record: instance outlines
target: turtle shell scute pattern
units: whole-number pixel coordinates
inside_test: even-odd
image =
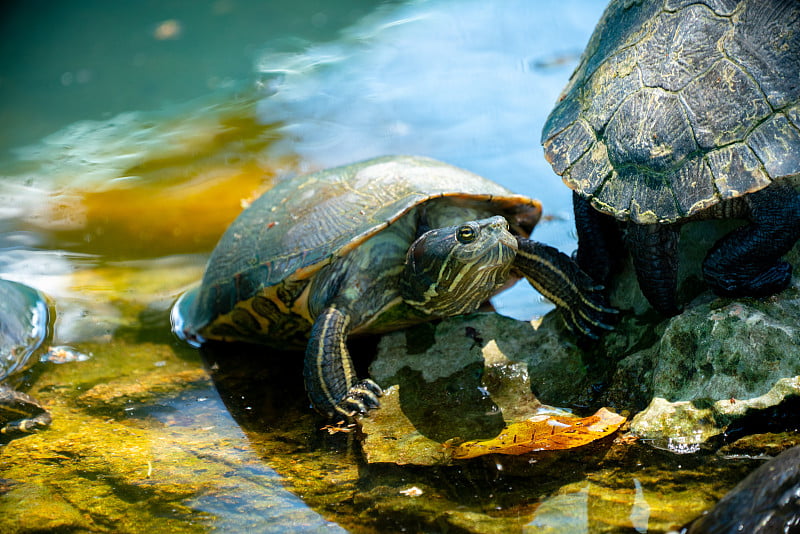
[[[642,223],[672,222],[694,215],[719,202],[761,189],[776,180],[795,179],[800,173],[800,5],[796,0],[708,0],[704,3],[685,0],[647,0],[640,2],[613,0],[604,13],[574,74],[544,126],[542,139],[547,159],[569,187],[590,200],[597,209],[621,219]]]
[[[343,256],[422,203],[444,197],[467,204],[492,205],[520,235],[528,236],[541,214],[541,204],[525,196],[515,195],[501,186],[474,174],[428,158],[404,156],[389,156],[282,181],[259,198],[232,223],[211,255],[202,283],[188,310],[187,331],[199,332],[208,326],[204,336],[220,339],[287,339],[310,327],[306,297],[300,298],[315,274],[335,258]]]
[[[7,280],[0,280],[0,382],[31,367],[38,360],[36,356],[50,334],[52,317],[46,297],[36,289],[19,283]]]

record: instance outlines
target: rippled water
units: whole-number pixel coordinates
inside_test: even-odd
[[[198,352],[175,341],[168,330],[168,308],[177,296],[200,277],[207,257],[223,230],[248,201],[285,176],[389,153],[428,155],[468,169],[543,201],[546,216],[534,236],[569,252],[574,248],[569,192],[543,159],[539,139],[543,121],[568,77],[604,6],[591,0],[563,0],[558,2],[445,0],[382,3],[313,1],[246,2],[241,0],[105,2],[86,0],[79,3],[21,3],[0,13],[0,276],[40,288],[55,300],[58,314],[55,337],[91,355],[90,360],[41,367],[32,390],[55,412],[51,431],[11,442],[0,454],[0,479],[0,513],[14,529],[71,528],[80,531],[286,531],[334,531],[341,528],[370,531],[430,529],[432,510],[393,511],[387,487],[428,483],[452,511],[449,528],[474,520],[478,531],[577,525],[578,531],[599,523],[610,529],[609,510],[620,513],[619,528],[646,531],[650,506],[642,484],[628,465],[622,494],[575,462],[566,464],[556,482],[546,471],[527,478],[489,481],[484,469],[443,469],[432,472],[363,470],[346,438],[318,436],[302,390],[300,368],[276,356],[252,368],[257,356],[227,370],[229,381],[212,385]],[[522,283],[494,302],[501,313],[528,320],[552,308]],[[651,454],[644,478],[657,481],[661,471],[675,469],[675,459]],[[74,523],[51,524],[38,507],[58,502]],[[263,382],[240,384],[249,372],[268,374]],[[714,469],[689,460],[690,470]],[[580,513],[564,516],[565,503]]]

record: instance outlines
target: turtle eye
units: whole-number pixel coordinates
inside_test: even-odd
[[[466,224],[459,227],[456,232],[456,237],[459,242],[463,244],[469,243],[475,240],[477,236],[477,232],[475,228]]]

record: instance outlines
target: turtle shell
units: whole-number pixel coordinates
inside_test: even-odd
[[[6,280],[0,280],[0,381],[4,380],[10,375],[24,371],[37,361],[33,356],[49,336],[50,314],[46,298],[37,290],[22,284]]]
[[[225,314],[232,313],[237,304],[261,295],[279,292],[278,299],[288,309],[313,275],[335,258],[343,256],[421,204],[443,198],[456,206],[488,208],[507,218],[513,232],[527,237],[541,215],[540,202],[511,192],[497,184],[479,176],[441,162],[421,157],[396,156],[379,158],[286,180],[274,186],[240,214],[227,230],[210,257],[200,289],[186,304],[188,314],[182,328],[189,337]]]
[[[640,223],[672,222],[694,215],[718,202],[762,189],[774,181],[796,177],[800,172],[800,3],[795,0],[715,0],[702,3],[685,0],[613,0],[595,30],[577,68],[545,124],[542,137],[546,157],[568,186],[589,200],[596,209],[619,218]]]

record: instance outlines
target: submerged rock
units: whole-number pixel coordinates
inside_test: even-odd
[[[428,324],[383,336],[379,345],[378,354],[370,368],[370,375],[383,386],[410,381],[431,383],[454,375],[468,368],[473,368],[473,392],[484,386],[483,397],[491,396],[492,403],[503,404],[503,412],[524,412],[534,410],[542,403],[558,406],[586,403],[591,395],[591,380],[581,351],[567,334],[556,315],[551,313],[540,326],[537,322],[520,321],[491,313],[477,313],[471,315],[451,318],[434,325]],[[524,389],[511,385],[516,379],[525,382]],[[460,388],[464,390],[468,386],[461,383]]]
[[[118,341],[111,344],[84,344],[96,356],[89,360],[48,367],[33,388],[55,414],[52,427],[0,447],[0,532],[206,532],[210,530],[276,532],[345,532],[338,525],[326,520],[285,488],[285,480],[252,449],[251,441],[228,413],[222,400],[197,354],[168,344],[148,343],[127,344]]]
[[[544,402],[571,405],[586,397],[589,387],[586,367],[576,346],[564,341],[557,329],[537,329],[533,323],[518,321],[489,313],[470,315],[385,336],[380,343],[379,355],[369,372],[385,389],[380,408],[360,419],[363,450],[368,462],[423,465],[442,465],[460,459],[486,454],[497,448],[510,451],[526,447],[540,451],[578,447],[601,437],[590,432],[564,446],[547,441],[548,437],[590,422]],[[469,453],[457,450],[468,444],[478,451]],[[537,421],[547,433],[529,430]],[[625,419],[612,414],[617,422],[612,431]],[[501,443],[494,440],[498,435],[507,437]]]
[[[400,465],[436,465],[446,462],[447,456],[442,444],[422,434],[408,419],[400,408],[398,386],[393,386],[386,390],[382,400],[381,409],[374,412],[371,417],[366,417],[361,420],[362,431],[365,436],[362,446],[368,463],[394,463]]]

